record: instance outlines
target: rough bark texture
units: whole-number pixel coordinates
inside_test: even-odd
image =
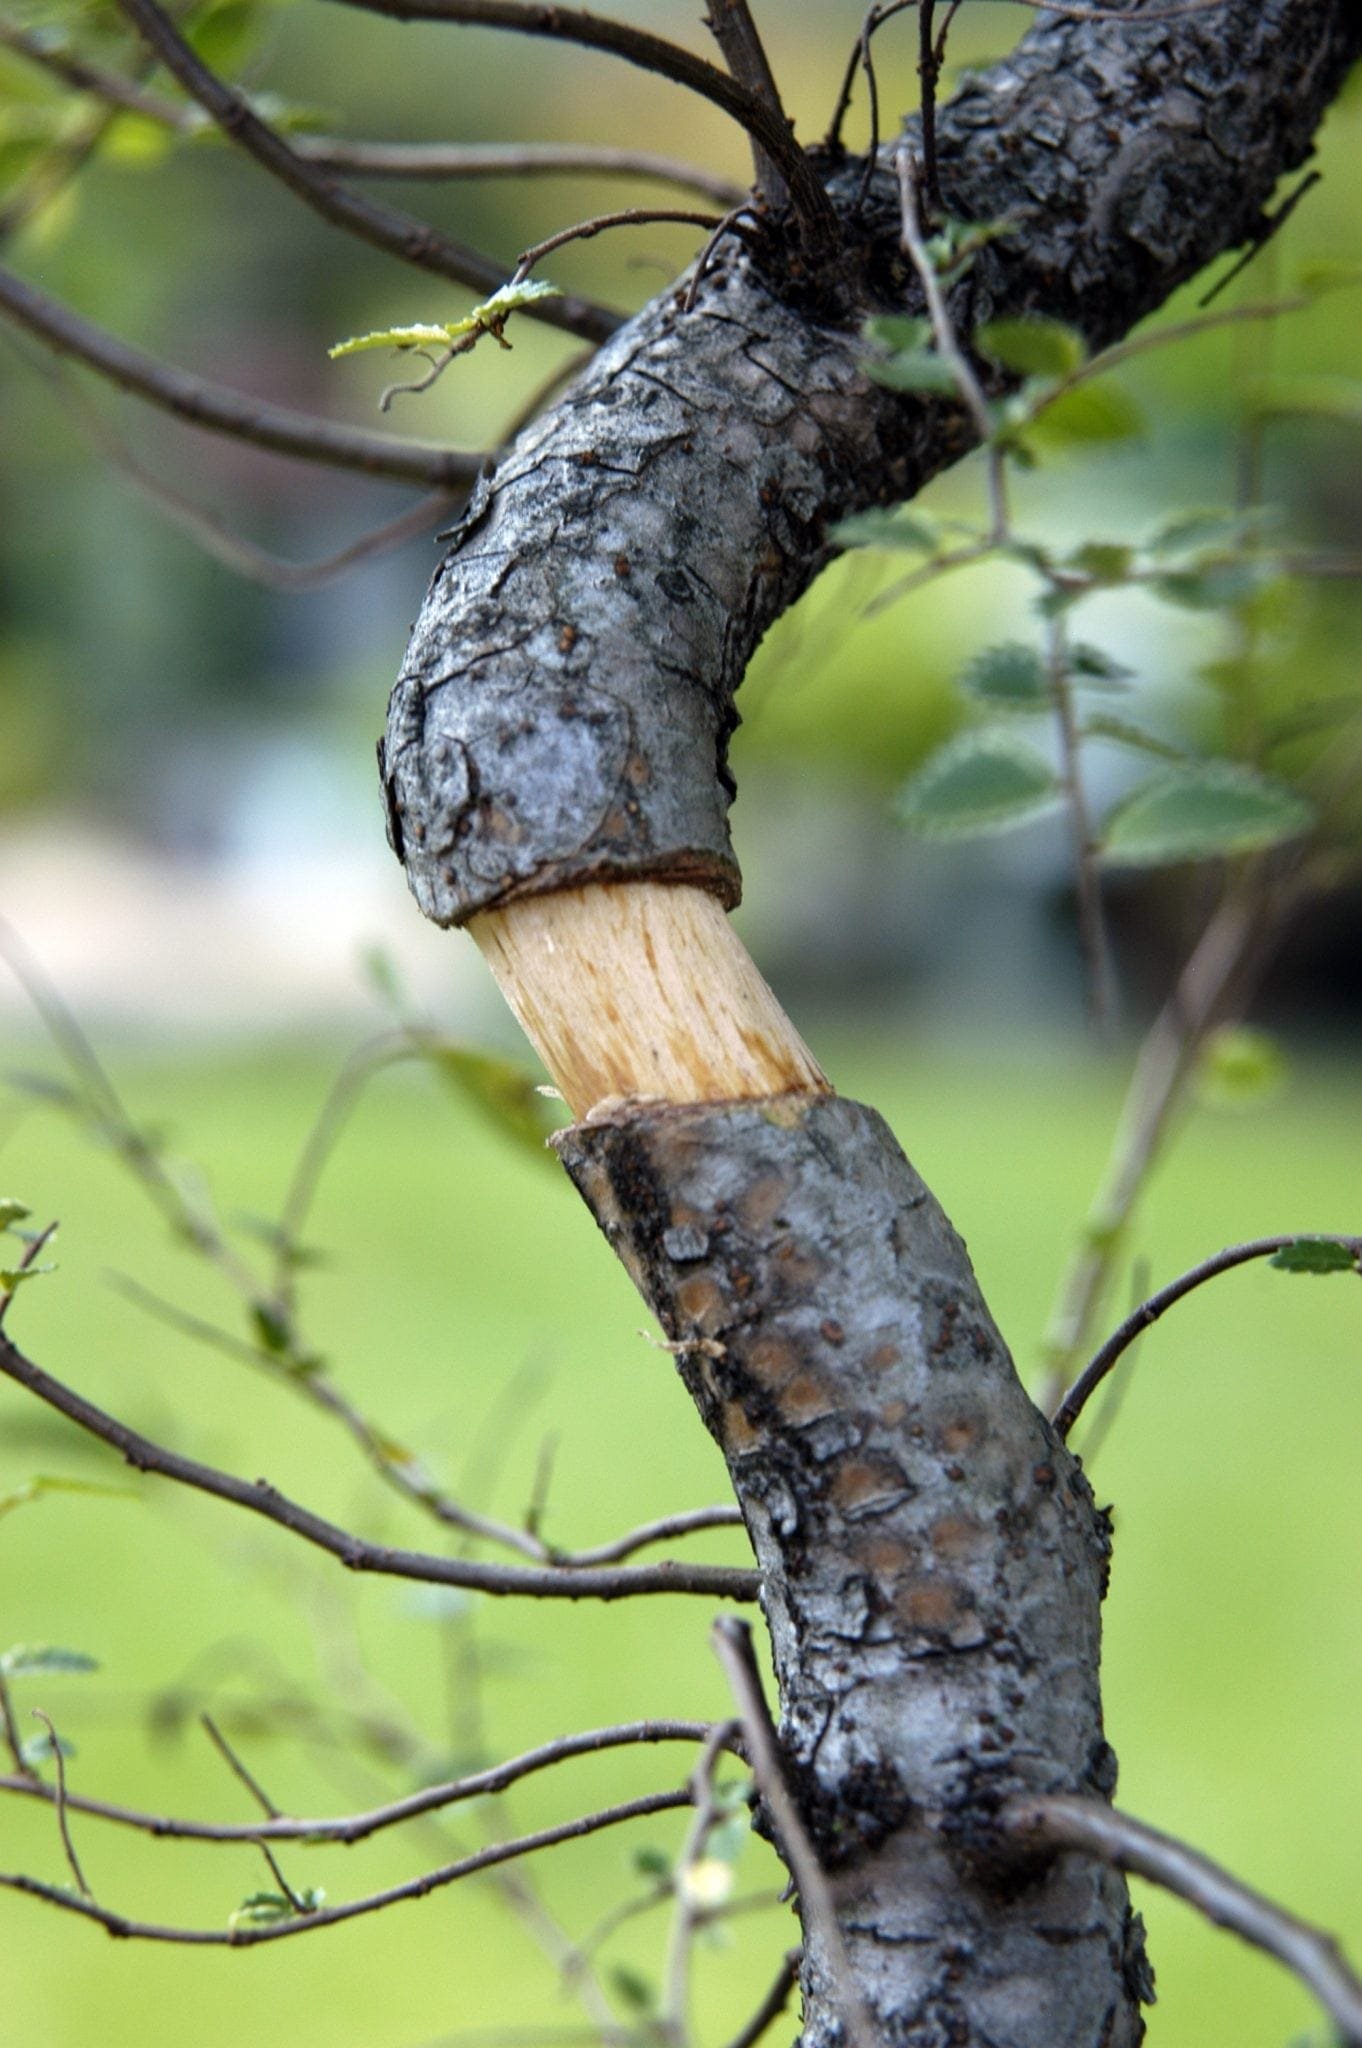
[[[956,1236],[877,1118],[854,1105],[805,1097],[636,1111],[562,1137],[567,1167],[684,1353],[681,1370],[726,1455],[764,1573],[793,1790],[831,1876],[857,1982],[886,2042],[926,2048],[1133,2048],[1148,1974],[1122,1882],[1082,1856],[1010,1862],[987,1825],[997,1799],[1028,1790],[1110,1793],[1115,1765],[1100,1728],[1098,1616],[1108,1534],[1080,1473],[1023,1395]],[[827,560],[831,523],[851,510],[908,496],[970,443],[959,406],[884,392],[864,376],[859,328],[867,311],[921,304],[901,254],[894,182],[881,169],[857,212],[858,166],[843,160],[823,167],[845,229],[842,250],[824,275],[800,269],[776,222],[755,252],[730,242],[691,309],[669,292],[616,335],[558,407],[528,431],[478,490],[432,587],[392,701],[382,760],[391,831],[422,909],[446,925],[528,894],[629,877],[698,881],[731,903],[740,887],[726,827],[734,692],[760,635]],[[1306,158],[1320,116],[1362,43],[1357,0],[1233,0],[1178,22],[1042,22],[990,76],[968,84],[939,120],[941,188],[954,215],[1012,219],[1018,232],[986,249],[953,302],[960,331],[1005,312],[1045,311],[1108,344],[1214,256],[1254,234],[1278,178]],[[822,1931],[807,1924],[804,1970],[807,2048],[845,2041]]]
[[[732,242],[689,313],[676,292],[657,300],[615,336],[557,408],[532,426],[478,490],[435,578],[392,700],[383,757],[391,834],[423,911],[445,924],[521,895],[626,874],[701,881],[730,903],[740,891],[727,825],[733,695],[760,636],[829,558],[829,526],[853,509],[908,496],[969,445],[969,427],[955,404],[887,393],[864,377],[859,327],[868,311],[919,303],[900,251],[893,181],[881,174],[858,215],[856,165],[826,167],[846,235],[834,268],[817,281],[797,272],[775,231],[755,254]],[[1362,44],[1362,12],[1352,0],[1227,0],[1226,7],[1173,23],[1051,22],[1034,29],[1010,60],[964,89],[938,121],[942,190],[956,216],[1013,219],[1018,232],[987,250],[956,299],[961,330],[1001,313],[1039,309],[1076,324],[1096,346],[1115,339],[1216,254],[1252,235],[1278,178],[1306,157],[1321,113]]]
[[[832,1881],[855,1979],[886,2041],[924,2048],[1121,2048],[1140,2040],[1139,1995],[1151,1987],[1123,1879],[1078,1855],[1008,1866],[990,1845],[989,1818],[1003,1797],[1041,1790],[1111,1795],[1116,1763],[1103,1735],[1098,1685],[1099,1619],[1110,1533],[1082,1474],[1026,1396],[981,1297],[963,1245],[875,1112],[846,1100],[790,1095],[755,1104],[644,1110],[615,1123],[574,1127],[557,1141],[568,1170],[671,1338],[697,1346],[680,1354],[680,1370],[726,1459],[763,1574],[792,1789]],[[803,1978],[806,2048],[839,2039],[839,2003],[819,1929],[807,1924]]]

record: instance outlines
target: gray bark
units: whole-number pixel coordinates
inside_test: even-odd
[[[1017,1863],[989,1831],[990,1810],[1011,1791],[1111,1792],[1115,1765],[1100,1728],[1098,1616],[1108,1534],[1080,1473],[1024,1396],[951,1228],[872,1112],[832,1100],[649,1111],[565,1134],[564,1161],[672,1336],[711,1344],[683,1354],[682,1372],[725,1453],[764,1574],[792,1787],[831,1879],[858,1983],[887,2040],[915,2048],[1126,2048],[1140,2039],[1139,1999],[1150,1983],[1122,1881],[1079,1855]],[[382,760],[392,836],[422,910],[443,924],[528,893],[630,875],[699,881],[732,903],[740,887],[727,829],[733,696],[759,637],[829,558],[831,523],[853,510],[909,496],[971,441],[959,406],[887,393],[864,376],[859,328],[867,312],[921,306],[901,253],[893,182],[881,169],[857,213],[858,165],[824,166],[845,234],[832,268],[809,276],[773,231],[757,251],[730,244],[690,310],[670,292],[635,318],[481,485],[433,583],[392,701]],[[1036,310],[1073,322],[1097,346],[1115,339],[1214,256],[1254,234],[1278,178],[1305,158],[1321,114],[1362,45],[1362,16],[1352,0],[1231,0],[1180,22],[1042,22],[989,77],[969,83],[939,119],[942,191],[956,216],[1013,219],[1019,231],[983,253],[953,303],[962,334],[985,317]],[[809,1925],[804,1970],[807,2048],[843,2039],[821,1930]]]
[[[528,430],[476,492],[429,593],[391,703],[382,764],[392,838],[423,911],[445,925],[516,896],[623,874],[701,881],[731,904],[741,887],[728,833],[727,741],[737,721],[733,698],[756,642],[830,557],[829,527],[853,510],[906,497],[970,446],[970,427],[957,405],[888,393],[865,378],[859,326],[870,311],[920,308],[920,294],[899,250],[894,181],[881,173],[857,214],[858,165],[827,166],[846,235],[831,272],[813,280],[788,261],[777,234],[753,254],[732,242],[689,313],[677,292],[664,294],[616,335],[560,404]],[[1177,23],[1043,23],[1011,59],[964,90],[938,120],[942,191],[956,216],[1013,219],[1019,231],[985,251],[955,301],[965,335],[979,319],[1038,309],[1074,323],[1097,346],[1116,338],[1219,252],[1253,235],[1277,180],[1307,155],[1321,114],[1362,42],[1362,13],[1351,0],[1233,0]]]
[[[989,1825],[1002,1799],[1043,1789],[1109,1797],[1117,1774],[1102,1728],[1097,1666],[1110,1530],[1079,1468],[1027,1398],[982,1299],[963,1245],[875,1112],[837,1098],[806,1097],[643,1112],[611,1124],[577,1126],[557,1141],[567,1169],[670,1337],[682,1345],[679,1370],[724,1454],[763,1573],[791,1791],[832,1883],[851,1970],[883,2040],[932,2048],[970,2041],[1003,2048],[1121,2048],[1141,2040],[1140,1994],[1152,1988],[1123,1878],[1078,1855],[1014,1864],[999,1856]],[[805,2048],[836,2042],[843,2011],[822,1928],[805,1916]]]

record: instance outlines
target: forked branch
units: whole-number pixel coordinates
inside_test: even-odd
[[[206,65],[154,0],[117,0],[120,7],[161,62],[229,137],[322,218],[366,242],[417,267],[489,295],[505,282],[504,269],[495,260],[440,233],[431,224],[373,202],[342,187],[306,161],[249,104]],[[620,325],[620,315],[584,299],[564,296],[535,303],[533,316],[587,339],[603,342]]]
[[[262,1516],[336,1558],[352,1570],[420,1582],[453,1585],[505,1596],[617,1599],[636,1593],[688,1592],[712,1598],[756,1599],[761,1580],[757,1572],[725,1567],[668,1563],[649,1567],[597,1568],[518,1567],[447,1558],[369,1543],[289,1499],[265,1480],[247,1481],[164,1448],[108,1414],[25,1358],[6,1337],[0,1334],[0,1372],[119,1452],[129,1464]]]

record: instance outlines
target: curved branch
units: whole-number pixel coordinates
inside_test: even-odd
[[[129,1464],[262,1516],[333,1556],[351,1570],[420,1582],[453,1585],[501,1596],[611,1600],[635,1594],[679,1592],[754,1601],[760,1588],[760,1574],[735,1568],[668,1563],[619,1569],[514,1567],[447,1558],[369,1543],[289,1499],[265,1480],[246,1481],[168,1450],[112,1417],[25,1358],[4,1335],[0,1333],[0,1372],[119,1452]]]
[[[1065,1439],[1098,1385],[1112,1371],[1129,1346],[1171,1307],[1206,1282],[1242,1264],[1273,1255],[1305,1238],[1346,1248],[1357,1257],[1362,1257],[1362,1239],[1332,1233],[1296,1233],[1249,1241],[1228,1247],[1180,1276],[1140,1304],[1112,1334],[1069,1389],[1051,1419],[1058,1434]]]
[[[458,1880],[548,1847],[574,1840],[633,1819],[684,1807],[692,1802],[689,1788],[648,1795],[597,1811],[576,1820],[492,1845],[399,1885],[338,1905],[260,1926],[230,1926],[225,1929],[195,1929],[137,1921],[72,1892],[21,1874],[0,1873],[0,1887],[21,1892],[97,1922],[115,1937],[189,1946],[251,1947],[331,1927],[405,1901],[424,1897]]]
[[[505,283],[504,269],[492,259],[439,233],[431,224],[366,199],[337,184],[304,159],[230,87],[207,67],[154,0],[118,0],[119,7],[162,63],[229,137],[322,218],[360,239],[415,266],[487,294]],[[530,310],[534,317],[597,343],[606,339],[620,325],[621,315],[579,297],[566,296],[536,303]]]
[[[77,359],[116,386],[200,428],[279,453],[318,464],[446,488],[465,487],[476,479],[487,458],[482,454],[449,450],[373,433],[281,408],[182,371],[118,340],[13,273],[0,268],[0,312],[60,355]]]
[[[356,1844],[387,1828],[474,1798],[500,1793],[519,1780],[573,1758],[640,1744],[707,1741],[714,1731],[710,1723],[664,1719],[611,1726],[556,1740],[481,1772],[427,1788],[368,1811],[337,1818],[312,1819],[284,1817],[272,1811],[266,1819],[240,1823],[209,1823],[155,1814],[66,1791],[65,1809],[164,1839],[226,1844],[285,1842]],[[15,1775],[0,1777],[0,1792],[18,1793],[58,1805],[59,1791],[40,1779]],[[740,1754],[734,1741],[726,1746]]]
[[[1279,1960],[1315,1995],[1339,2029],[1346,2048],[1362,2048],[1362,1980],[1352,1971],[1333,1938],[1284,1910],[1187,1845],[1097,1801],[1070,1796],[1039,1796],[1010,1801],[999,1816],[1005,1832],[1019,1840],[1059,1849],[1075,1849],[1156,1884],[1184,1899],[1212,1921]]]
[[[535,4],[535,0],[340,0],[344,4],[404,21],[424,20],[466,23],[570,42],[612,54],[681,85],[718,106],[738,122],[784,176],[796,215],[813,242],[830,245],[837,235],[834,212],[806,154],[796,142],[788,122],[738,80],[676,44],[629,24],[565,6]]]

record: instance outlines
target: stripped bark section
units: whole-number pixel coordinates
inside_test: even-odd
[[[875,1112],[838,1098],[796,1095],[750,1104],[648,1110],[562,1134],[557,1143],[569,1172],[665,1329],[705,1422],[723,1449],[762,1571],[782,1707],[782,1742],[798,1806],[832,1880],[856,1983],[888,2041],[925,2048],[972,2042],[1004,2048],[1128,2048],[1142,2037],[1139,2000],[1152,1989],[1123,1880],[1080,1855],[1002,1861],[991,1820],[1003,1799],[1043,1789],[1109,1797],[1117,1771],[1102,1726],[1097,1670],[1110,1529],[1081,1472],[1022,1390],[959,1239]],[[805,2048],[839,2039],[838,2006],[825,1946],[806,1924]]]

